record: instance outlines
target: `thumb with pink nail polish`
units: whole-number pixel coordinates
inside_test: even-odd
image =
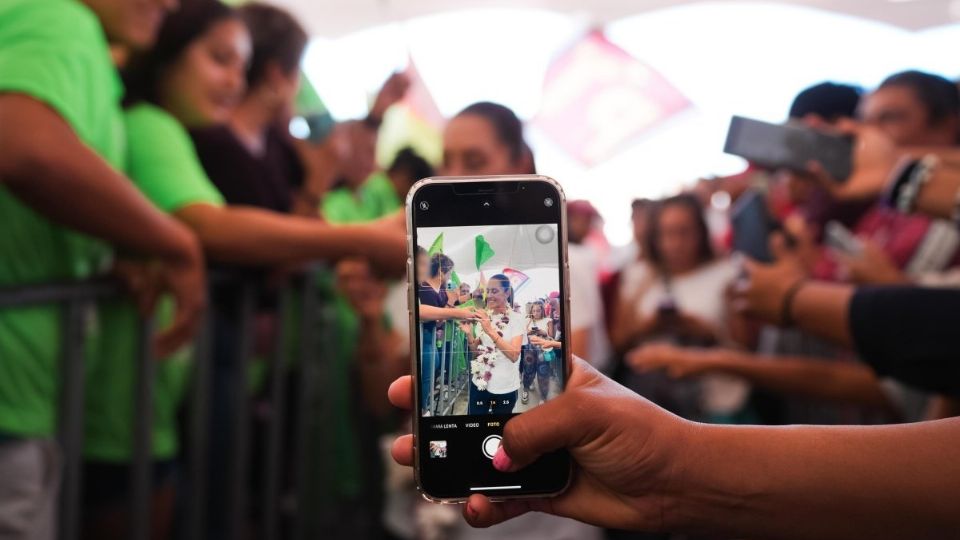
[[[498,447],[498,448],[494,456],[493,461],[494,468],[502,472],[509,472],[512,465],[512,460],[507,454],[502,445]]]

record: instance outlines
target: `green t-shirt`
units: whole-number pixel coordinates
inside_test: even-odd
[[[96,341],[96,359],[89,373],[87,398],[85,434],[85,456],[96,460],[120,462],[129,460],[132,454],[132,437],[135,389],[138,316],[129,301],[104,304],[101,310],[102,326],[110,331]],[[128,139],[128,174],[140,191],[163,211],[170,213],[190,204],[223,204],[223,199],[204,172],[186,130],[168,113],[152,105],[140,104],[125,112],[126,131]],[[155,365],[153,451],[157,459],[169,459],[177,453],[176,414],[189,378],[191,350],[185,348]],[[172,321],[172,304],[165,301],[155,315],[156,326],[161,329]]]
[[[321,210],[325,219],[332,223],[338,224],[355,223],[370,221],[383,217],[401,208],[402,205],[391,182],[383,172],[376,172],[361,187],[356,195],[347,188],[342,188],[334,190],[325,195],[321,205]]]
[[[120,171],[124,168],[124,133],[119,103],[122,93],[122,86],[110,58],[107,42],[96,16],[81,3],[71,0],[4,0],[0,5],[0,93],[15,93],[27,95],[46,104],[66,121],[82,141]],[[0,310],[0,432],[25,436],[50,436],[55,428],[61,329],[60,308],[49,306]],[[0,186],[0,217],[3,229],[0,239],[0,287],[83,278],[104,266],[109,255],[107,245],[56,225],[24,205],[6,189]]]

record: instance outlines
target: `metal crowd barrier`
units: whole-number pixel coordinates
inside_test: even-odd
[[[436,357],[438,365],[428,374],[431,391],[429,398],[428,408],[433,414],[450,415],[460,396],[466,391],[470,373],[470,354],[466,342],[466,336],[460,328],[456,321],[449,320],[442,323],[443,335]],[[439,369],[439,376],[435,373]]]
[[[267,540],[289,537],[303,538],[303,528],[297,515],[300,504],[283,504],[281,493],[287,456],[293,456],[294,493],[301,499],[304,492],[298,471],[303,471],[310,456],[306,433],[311,415],[318,413],[302,406],[313,402],[326,379],[325,364],[317,351],[335,355],[332,324],[334,316],[331,307],[321,300],[315,280],[319,269],[293,277],[279,295],[276,345],[267,362],[269,416],[262,464],[250,464],[250,416],[246,371],[254,352],[254,323],[259,281],[253,278],[212,274],[210,287],[233,286],[239,291],[239,347],[233,363],[236,373],[231,391],[230,440],[231,455],[223,456],[230,470],[225,486],[209,486],[210,410],[213,344],[211,308],[194,345],[193,371],[188,400],[188,451],[179,457],[185,472],[185,489],[178,494],[185,501],[178,537],[197,540],[218,536],[230,540],[253,536]],[[58,439],[65,459],[59,507],[59,540],[75,540],[81,537],[81,505],[82,479],[85,384],[85,328],[97,303],[124,298],[123,287],[113,279],[99,278],[87,281],[0,288],[0,310],[41,305],[59,306],[62,311]],[[152,442],[155,359],[151,356],[152,320],[141,320],[136,365],[133,456],[130,492],[129,528],[131,540],[151,539],[153,457]],[[285,346],[293,328],[289,316],[290,301],[296,297],[299,303],[297,362],[302,374],[298,398],[301,408],[292,448],[285,448],[284,431],[289,363]],[[225,500],[226,528],[222,535],[208,530],[208,504],[212,496]],[[259,513],[258,529],[252,536],[248,530],[250,501],[254,495]],[[250,479],[254,471],[259,472],[262,489],[256,494],[250,493]],[[322,513],[322,507],[308,510]]]

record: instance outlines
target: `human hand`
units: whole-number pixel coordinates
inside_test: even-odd
[[[379,91],[371,108],[369,116],[377,121],[382,121],[384,115],[389,108],[403,99],[409,89],[411,82],[409,77],[405,73],[397,72],[391,75],[385,82]]]
[[[784,236],[775,232],[770,240],[775,259],[772,264],[764,264],[748,259],[743,260],[746,278],[738,281],[733,288],[733,306],[736,311],[754,316],[762,320],[776,324],[784,324],[784,306],[791,291],[808,277],[798,256],[786,249]]]
[[[842,270],[850,281],[860,284],[883,285],[908,283],[909,281],[905,274],[898,268],[889,256],[875,243],[868,240],[863,240],[863,249],[857,257],[836,251],[836,256],[841,265]]]
[[[878,198],[884,191],[891,175],[902,155],[892,140],[881,130],[873,126],[861,124],[851,120],[844,120],[837,123],[836,130],[843,134],[854,136],[853,161],[851,176],[844,181],[840,182],[830,176],[819,162],[810,162],[807,170],[830,195],[839,200],[861,200]]]
[[[531,344],[544,348],[552,347],[554,348],[558,348],[562,346],[558,341],[552,340],[539,336],[531,336],[529,340]]]
[[[821,256],[821,249],[816,239],[814,232],[811,227],[804,218],[795,214],[788,217],[784,220],[783,228],[785,232],[791,238],[790,247],[785,249],[794,255],[802,266],[805,272],[811,273],[819,260]]]
[[[135,302],[141,316],[148,317],[153,314],[162,287],[160,265],[155,261],[150,261],[122,258],[118,258],[113,264],[110,274],[120,279],[124,286]]]
[[[476,318],[484,332],[491,338],[496,338],[498,330],[494,326],[488,314],[485,310],[477,310],[475,313]]]
[[[474,527],[487,527],[531,511],[544,512],[610,528],[655,531],[670,530],[669,509],[672,500],[681,496],[675,476],[683,467],[682,459],[686,448],[690,448],[696,426],[665,411],[602,375],[579,358],[574,358],[571,376],[564,392],[546,403],[511,419],[504,428],[502,444],[494,458],[494,466],[501,471],[518,471],[545,453],[562,448],[568,449],[577,464],[570,488],[556,498],[522,499],[495,503],[482,495],[472,495],[462,510],[466,519]],[[412,409],[413,391],[411,376],[404,376],[391,385],[388,394],[393,405],[405,409]],[[414,461],[412,435],[396,438],[391,453],[398,463],[410,466]]]
[[[694,376],[703,373],[709,365],[708,358],[709,351],[703,349],[683,348],[664,343],[653,343],[636,348],[629,352],[626,359],[629,366],[640,374],[660,370],[664,370],[671,378],[682,378]]]
[[[478,310],[475,308],[453,308],[456,319],[469,320],[478,319]]]
[[[464,332],[468,336],[472,337],[473,335],[474,321],[463,320],[458,322],[458,324],[462,332]]]
[[[154,336],[154,349],[157,359],[168,356],[191,341],[199,329],[206,306],[207,295],[206,271],[203,257],[199,245],[194,239],[191,251],[179,260],[167,261],[157,267],[159,274],[157,278],[161,290],[172,295],[176,306],[173,321],[168,327]]]

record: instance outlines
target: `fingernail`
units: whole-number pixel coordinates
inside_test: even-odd
[[[477,510],[468,502],[467,505],[466,509],[468,516],[470,520],[476,520],[479,514]]]
[[[493,461],[493,465],[496,470],[503,472],[507,472],[511,468],[512,464],[512,460],[506,453],[502,445],[497,450],[494,456]]]

